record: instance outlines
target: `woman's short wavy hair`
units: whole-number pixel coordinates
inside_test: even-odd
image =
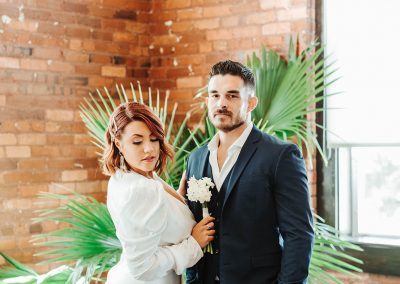
[[[154,170],[160,175],[165,169],[168,158],[173,160],[174,152],[172,146],[165,141],[165,134],[162,123],[149,107],[143,104],[134,102],[127,102],[117,107],[112,114],[109,121],[108,127],[105,134],[106,145],[102,157],[102,167],[104,174],[111,176],[120,168],[120,152],[115,143],[115,140],[120,140],[126,126],[133,121],[140,121],[144,122],[154,136],[159,140],[160,146],[160,153],[158,162],[157,162]]]

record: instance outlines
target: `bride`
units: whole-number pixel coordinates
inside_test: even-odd
[[[149,283],[154,284],[180,284],[180,276],[186,268],[193,266],[204,255],[202,250],[214,237],[215,231],[212,217],[207,217],[197,224],[183,198],[178,193],[157,176],[165,169],[167,158],[173,158],[172,147],[165,142],[162,124],[155,114],[145,105],[137,103],[129,102],[119,106],[112,114],[106,134],[107,145],[103,155],[103,171],[110,176],[107,197],[107,206],[116,228],[116,234],[122,245],[122,252],[120,260],[108,273],[107,284]],[[180,181],[182,188],[186,182],[184,178]]]

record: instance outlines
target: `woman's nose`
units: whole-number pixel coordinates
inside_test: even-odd
[[[144,151],[145,153],[149,153],[153,152],[154,148],[151,142],[146,142],[144,146]]]

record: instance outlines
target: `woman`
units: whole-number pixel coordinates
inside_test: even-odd
[[[116,234],[122,245],[121,261],[108,272],[107,284],[141,283],[164,284],[180,284],[180,276],[186,268],[194,265],[203,255],[202,249],[214,238],[213,218],[208,217],[196,224],[192,214],[186,205],[184,199],[157,176],[165,169],[167,159],[173,157],[173,149],[164,141],[165,137],[162,125],[157,116],[146,106],[142,104],[130,102],[120,105],[112,114],[106,134],[107,145],[103,155],[103,169],[106,174],[111,176],[108,186],[107,206],[116,228]],[[186,181],[181,181],[182,187]]]

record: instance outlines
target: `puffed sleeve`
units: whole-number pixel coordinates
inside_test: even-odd
[[[165,200],[166,196],[161,183],[154,180],[146,179],[142,179],[129,183],[124,183],[122,188],[115,190],[113,194],[119,194],[118,202],[108,202],[109,209],[116,227],[117,235],[122,245],[128,266],[130,272],[135,279],[147,281],[162,277],[170,270],[174,269],[177,274],[181,274],[186,268],[194,265],[203,255],[202,251],[198,243],[190,236],[178,244],[163,246],[160,245],[162,235],[168,223],[168,207]],[[109,195],[109,200],[117,199]]]

